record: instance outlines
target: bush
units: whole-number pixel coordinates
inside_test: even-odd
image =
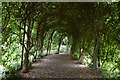
[[[9,46],[7,46],[7,44],[2,45],[2,63],[4,67],[2,74],[3,72],[3,76],[4,78],[7,77],[13,77],[14,76],[15,77],[17,75],[18,71],[19,70],[21,66],[20,67],[21,63],[21,45],[19,44],[16,43],[18,42],[15,42],[13,43]]]
[[[79,60],[79,53],[75,52],[73,55],[73,59],[75,60]]]
[[[116,78],[120,77],[119,72],[120,72],[118,68],[116,66],[118,65],[116,63],[110,62],[105,62],[103,66],[102,65],[101,70],[98,70],[100,71],[96,74],[99,75],[102,77],[109,78]]]

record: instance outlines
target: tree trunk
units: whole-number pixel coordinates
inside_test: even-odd
[[[34,62],[36,62],[37,52],[37,51],[36,49],[34,56]]]
[[[30,45],[31,43],[30,42],[31,32],[32,30],[30,26],[31,22],[31,20],[29,20],[29,24],[27,32],[27,47],[26,51],[24,55],[24,63],[23,72],[25,73],[29,71],[29,57]]]
[[[54,30],[53,30],[48,40],[48,41],[47,54],[45,55],[49,55],[51,50],[52,39],[54,32]]]
[[[74,53],[77,49],[77,43],[78,39],[77,36],[73,36],[72,39],[72,43],[70,52],[72,59],[74,56],[73,57]]]
[[[48,53],[50,55],[51,48],[52,40],[51,38],[49,46]]]
[[[59,54],[61,44],[62,40],[62,35],[59,40],[58,49],[58,50],[57,54]]]
[[[99,48],[100,44],[99,46],[100,36],[99,29],[95,32],[97,33],[95,39],[94,47],[93,58],[93,67],[94,71],[98,71],[97,70],[98,65],[97,58],[99,52]]]
[[[76,44],[74,43],[72,43],[70,53],[72,57],[73,53],[74,55],[75,49]]]
[[[100,45],[98,48],[98,67],[100,67]]]
[[[36,44],[34,56],[34,62],[36,62],[37,52],[38,48],[37,50],[37,45],[38,44]],[[37,43],[37,41],[35,42]]]
[[[93,67],[94,71],[97,71],[97,45],[98,47],[97,43],[97,39],[95,39],[94,49],[93,56]]]
[[[44,36],[42,36],[41,41],[40,52],[40,56],[43,57],[43,48],[44,40]]]
[[[47,50],[46,57],[49,53],[49,49],[50,45],[50,39],[48,39],[48,43]]]
[[[83,38],[82,42],[82,46],[80,50],[81,50],[80,53],[81,53],[79,59],[79,63],[82,64],[83,63],[84,55],[85,46],[85,42]]]
[[[29,57],[28,53],[29,54],[28,50],[24,55],[25,60],[24,58],[24,64],[22,72],[25,73],[29,71],[29,67],[28,66],[29,62],[28,55]]]
[[[66,49],[66,53],[69,53],[69,42],[67,42]]]
[[[99,45],[100,40],[100,35],[101,37],[100,29],[101,25],[102,26],[99,21],[103,19],[100,19],[101,13],[100,6],[101,8],[100,4],[98,7],[97,13],[96,11],[98,21],[97,22],[97,26],[95,21],[94,30],[95,36],[94,45],[93,58],[93,69],[96,73],[98,71],[97,66],[98,68],[98,58],[97,60],[99,51],[100,46],[99,48],[100,44]]]
[[[39,30],[40,32],[39,28],[41,24],[39,22],[38,24],[37,28],[37,32],[36,36],[37,34],[36,38],[37,51],[36,50],[36,56],[40,56],[39,55],[37,52],[38,51],[39,51],[40,48],[38,47],[40,47],[39,44],[40,41],[38,37],[39,35]]]
[[[66,53],[70,54],[70,50],[71,44],[70,46],[71,42],[71,38],[72,37],[68,36],[68,41]]]
[[[22,42],[23,46],[22,44],[22,51],[21,64],[21,70],[23,66],[23,62],[24,50],[24,46],[25,34],[26,22],[26,21],[25,19],[24,26],[24,32]]]

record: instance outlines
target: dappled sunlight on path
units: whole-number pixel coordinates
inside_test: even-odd
[[[47,56],[39,61],[38,61],[34,63],[33,63],[32,67],[33,66],[31,70],[27,73],[21,75],[24,76],[26,78],[93,78],[92,72],[89,68],[84,65],[80,64],[76,64],[74,60],[72,60],[69,54],[54,54],[56,55],[51,55]]]

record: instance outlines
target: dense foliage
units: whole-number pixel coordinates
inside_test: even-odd
[[[29,70],[29,66],[34,62],[39,59],[47,55],[54,54],[59,54],[60,51],[67,53],[70,53],[72,58],[74,59],[78,59],[79,62],[89,66],[89,67],[93,68],[94,71],[99,73],[104,74],[103,77],[120,77],[120,64],[118,56],[120,53],[120,3],[111,3],[107,2],[99,3],[94,2],[88,3],[53,3],[55,2],[49,3],[41,3],[37,2],[31,3],[33,2],[25,3],[16,2],[12,3],[12,2],[9,3],[5,2],[7,3],[2,3],[2,61],[3,65],[5,68],[5,74],[8,74],[12,72],[14,75],[17,70],[23,69],[22,70],[23,72],[27,72]],[[60,48],[62,49],[64,50],[60,50]]]

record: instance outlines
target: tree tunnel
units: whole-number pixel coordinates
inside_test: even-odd
[[[104,67],[108,64],[115,65],[113,64],[119,65],[119,61],[118,57],[117,57],[120,50],[120,21],[120,15],[119,3],[96,3],[98,2],[84,3],[57,3],[51,2],[53,3],[41,2],[22,2],[24,3],[18,2],[7,2],[9,3],[3,2],[5,3],[2,3],[2,36],[2,53],[3,57],[2,58],[3,64],[5,67],[9,66],[7,62],[11,63],[7,60],[12,60],[22,64],[16,64],[17,66],[20,65],[23,72],[27,72],[29,71],[29,67],[31,63],[48,55],[53,54],[59,54],[61,50],[61,46],[66,46],[65,52],[70,54],[72,59],[77,59],[79,63],[84,63],[84,60],[86,56],[90,61],[88,65],[96,72],[96,70],[97,72],[99,67]],[[114,66],[116,70],[118,70],[119,72],[118,66]],[[33,57],[31,61],[31,56]],[[10,56],[14,56],[13,58]],[[12,66],[11,69],[13,68]]]

